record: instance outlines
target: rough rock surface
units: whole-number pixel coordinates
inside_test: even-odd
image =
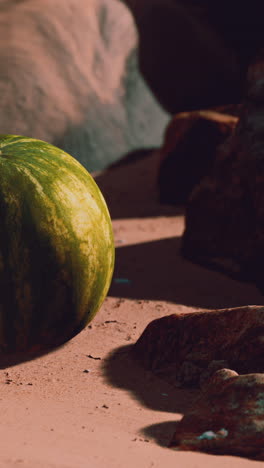
[[[173,436],[170,446],[180,450],[202,451],[225,455],[237,455],[251,457],[260,460],[264,460],[264,375],[260,373],[240,375],[229,369],[223,369],[216,372],[209,380],[194,405],[184,416],[177,426],[176,432]]]
[[[215,267],[238,278],[255,282],[261,290],[264,290],[264,210],[264,192],[263,188],[264,174],[264,109],[263,105],[264,87],[264,79],[256,81],[249,90],[248,96],[242,108],[239,121],[232,136],[217,153],[214,166],[207,176],[203,178],[193,191],[190,197],[186,212],[186,225],[183,240],[183,254],[188,258],[196,262]]]
[[[0,125],[1,133],[13,133],[39,138],[60,146],[78,159],[90,170],[99,170],[133,149],[156,146],[160,144],[164,127],[168,118],[165,112],[158,105],[142,79],[138,69],[137,45],[138,39],[134,21],[127,7],[117,0],[0,0],[0,59],[1,63],[0,78]]]
[[[161,163],[159,168],[158,183],[161,203],[178,204],[185,204],[187,201],[192,190],[210,170],[213,165],[215,159],[218,146],[222,144],[232,133],[237,123],[237,116],[211,110],[203,110],[176,114],[167,127],[163,144],[160,150]]]
[[[222,368],[230,368],[241,374],[260,372],[264,372],[264,306],[244,306],[235,308],[206,311],[201,311],[185,314],[174,314],[152,321],[146,328],[134,346],[133,353],[145,367],[176,386],[199,386],[215,371]]]
[[[176,386],[200,386],[201,393],[177,425],[170,446],[179,450],[203,451],[217,454],[246,456],[264,461],[264,306],[245,306],[237,308],[169,315],[153,321],[148,325],[133,348],[133,354],[147,369]]]

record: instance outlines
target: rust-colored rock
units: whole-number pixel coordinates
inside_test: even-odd
[[[206,311],[201,311],[185,314],[175,314],[154,320],[148,325],[134,346],[133,352],[137,359],[148,369],[176,386],[199,386],[215,371],[222,368],[230,368],[241,374],[260,372],[264,372],[264,306],[245,306],[235,308]]]
[[[264,79],[258,79],[251,86],[241,112],[239,121],[230,139],[219,149],[212,169],[207,176],[203,178],[193,191],[190,197],[186,212],[186,226],[183,238],[183,254],[189,259],[201,264],[219,269],[237,278],[255,282],[261,290],[264,290],[264,166],[264,109],[263,105],[264,95]]]
[[[202,451],[225,455],[237,455],[264,460],[264,374],[259,373],[240,375],[229,369],[223,369],[216,372],[204,387],[201,394],[190,410],[184,416],[177,426],[176,432],[173,436],[170,446],[180,450]]]
[[[158,180],[160,199],[161,203],[178,204],[185,204],[192,190],[210,170],[213,165],[215,159],[218,146],[224,142],[232,133],[237,123],[238,118],[234,115],[211,110],[203,110],[176,114],[169,124],[166,131],[164,139],[164,143],[160,150],[161,163],[159,170]],[[235,110],[233,108],[227,110]]]

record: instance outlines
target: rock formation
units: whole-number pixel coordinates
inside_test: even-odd
[[[146,81],[162,105],[172,114],[184,111],[199,109],[240,102],[243,95],[248,65],[258,51],[264,44],[264,37],[261,6],[260,1],[238,3],[225,0],[216,4],[210,0],[122,0],[131,10],[135,18],[139,33],[139,58],[140,68]]]
[[[161,203],[174,204],[186,204],[191,193],[194,187],[200,182],[203,177],[209,173],[215,161],[217,149],[232,133],[237,123],[238,118],[234,115],[229,114],[214,110],[203,110],[176,114],[167,127],[163,144],[159,151],[161,160],[158,177],[158,183]]]
[[[230,368],[239,373],[247,373],[264,372],[264,306],[244,306],[235,308],[201,311],[185,314],[175,314],[157,319],[148,325],[134,346],[133,353],[146,368],[177,386],[198,386],[202,383],[215,371],[224,367]]]
[[[117,0],[29,0],[0,0],[0,58],[1,62],[0,77],[0,133],[19,134],[39,138],[59,146],[68,151],[92,171],[105,167],[128,152],[136,149],[156,146],[160,144],[164,127],[167,122],[167,115],[158,105],[142,79],[138,69],[137,47],[138,37],[132,16],[128,9]]]
[[[264,406],[263,402],[264,388],[264,373],[240,375],[230,369],[223,369],[216,372],[205,385],[201,394],[190,410],[184,416],[178,424],[172,439],[170,446],[179,450],[203,451],[223,455],[240,455],[264,461]]]
[[[186,225],[183,240],[183,254],[188,258],[196,262],[219,269],[239,279],[243,279],[255,282],[261,290],[264,290],[264,232],[263,228],[264,216],[263,210],[264,202],[263,182],[264,178],[264,109],[263,105],[264,87],[264,80],[257,80],[249,90],[248,95],[241,110],[238,124],[231,138],[218,150],[213,168],[200,182],[194,189],[189,199],[186,212]]]
[[[152,321],[146,328],[134,346],[133,355],[149,370],[177,387],[191,386],[200,387],[201,392],[197,399],[176,426],[176,430],[171,442],[170,446],[179,450],[203,451],[218,454],[228,454],[244,456],[264,460],[264,313],[264,306],[245,306],[237,308],[169,315]]]

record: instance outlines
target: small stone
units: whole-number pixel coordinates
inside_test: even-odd
[[[89,354],[89,355],[86,356],[89,358],[95,360],[101,360],[101,357],[95,357]]]
[[[213,374],[218,370],[230,367],[228,361],[224,360],[214,360],[210,362],[208,366],[200,375],[199,383],[201,388],[205,385]]]

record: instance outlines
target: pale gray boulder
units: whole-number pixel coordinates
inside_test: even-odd
[[[167,114],[159,107],[138,71],[137,56],[137,33],[132,16],[127,7],[116,0],[0,0],[0,133],[20,134],[45,140],[61,147],[72,154],[90,170],[94,171],[105,167],[125,154],[136,149],[158,146],[161,141],[164,127],[168,119]]]

